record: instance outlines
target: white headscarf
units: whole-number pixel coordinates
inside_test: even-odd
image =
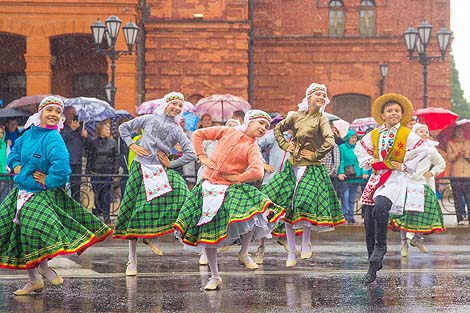
[[[306,95],[302,102],[298,104],[298,110],[301,111],[308,111],[309,107],[308,98],[313,94],[318,91],[321,91],[327,94],[327,88],[325,84],[312,83],[306,90]],[[319,109],[322,114],[325,110],[326,106],[330,103],[330,100],[327,96],[325,99],[325,104]]]
[[[425,128],[429,133],[429,129],[427,125],[420,123],[415,123],[417,124],[413,125],[412,130],[413,133],[417,133],[420,129]],[[431,140],[428,138],[426,141],[426,143],[430,146],[436,146],[440,143],[439,142]]]
[[[244,124],[239,127],[234,127],[242,131],[246,130],[250,122],[252,122],[256,120],[263,119],[267,121],[269,125],[272,119],[269,114],[261,110],[250,110],[245,113]]]
[[[49,96],[44,98],[43,98],[38,107],[38,112],[29,117],[25,125],[24,124],[24,129],[28,128],[32,125],[39,126],[41,122],[41,116],[42,112],[45,108],[49,106],[53,106],[59,108],[63,114],[64,109],[64,105],[63,101],[59,98],[54,96]],[[60,131],[64,126],[64,120],[65,120],[63,115],[61,115],[61,117],[57,126],[58,131]]]
[[[163,105],[157,108],[155,114],[164,115],[166,115],[165,111],[169,103],[173,101],[178,101],[184,104],[184,96],[182,93],[173,91],[164,96],[163,99]],[[183,113],[183,111],[175,117],[175,122],[179,122]]]

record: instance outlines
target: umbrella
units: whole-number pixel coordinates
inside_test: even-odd
[[[347,134],[350,125],[347,121],[340,119],[338,120],[333,121],[333,126],[335,126],[338,130],[340,134],[340,135],[343,139]]]
[[[337,116],[333,114],[326,112],[321,113],[326,116],[330,122],[336,121],[341,119]]]
[[[90,121],[101,121],[115,116],[116,112],[111,106],[111,105],[104,101],[96,98],[82,97],[75,98],[65,99],[65,106],[74,106],[77,112],[78,117],[79,121],[89,122]]]
[[[371,117],[367,117],[363,118],[360,118],[353,120],[348,127],[356,132],[358,136],[363,136],[366,132],[369,129],[373,129],[378,127],[379,126],[377,122]]]
[[[30,96],[26,96],[19,99],[17,99],[9,103],[6,107],[11,108],[19,109],[33,113],[36,113],[38,108],[39,103],[41,102],[43,98],[44,98],[50,95],[34,95]],[[61,96],[54,95],[57,97],[63,100],[67,99]]]
[[[117,134],[117,124],[120,119],[125,118],[132,119],[133,117],[128,111],[124,110],[115,110],[115,114],[114,116],[109,118],[111,122],[111,130],[113,135]],[[98,124],[101,121],[91,121],[86,123],[85,124],[85,128],[90,136],[93,136],[96,132],[96,128]]]
[[[466,119],[463,119],[456,122],[452,123],[445,128],[441,130],[437,136],[437,140],[439,141],[439,145],[438,147],[443,150],[447,150],[447,143],[452,137],[456,126],[462,126],[464,129],[464,137],[468,140],[470,140],[470,120]]]
[[[442,108],[438,108],[430,107],[432,108],[418,109],[414,115],[418,117],[420,123],[426,124],[430,131],[435,130],[439,130],[444,128],[457,120],[458,116],[457,114],[449,110]]]
[[[137,107],[136,111],[137,115],[139,115],[152,114],[156,112],[156,110],[164,104],[164,100],[165,99],[161,98],[160,99],[156,99],[147,101],[142,103]],[[183,105],[183,112],[194,112],[195,108],[193,104],[189,101],[185,101]]]
[[[211,114],[213,121],[224,122],[230,118],[231,118],[232,113],[238,110],[245,112],[251,109],[251,105],[243,99],[229,94],[224,94],[222,95],[216,94],[205,98],[200,99],[196,105],[196,110],[201,116],[205,114]]]
[[[16,109],[12,108],[4,108],[0,109],[0,122],[4,123],[8,120],[12,118],[14,118],[18,119],[18,124],[20,125],[25,123],[27,119],[31,114],[31,113]]]

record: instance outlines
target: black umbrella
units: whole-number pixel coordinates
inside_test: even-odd
[[[18,120],[18,124],[20,124],[20,125],[25,123],[27,119],[31,114],[30,112],[26,112],[21,110],[10,108],[3,108],[1,109],[0,110],[0,122],[4,123],[10,119],[15,118]]]

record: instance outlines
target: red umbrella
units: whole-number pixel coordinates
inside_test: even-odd
[[[379,127],[378,123],[376,122],[374,118],[370,117],[366,117],[362,118],[359,118],[354,120],[350,123],[349,128],[350,129],[354,130],[358,136],[363,136],[368,129],[373,129]]]
[[[6,107],[11,108],[17,109],[21,109],[21,110],[33,113],[36,113],[38,108],[39,103],[41,102],[43,98],[44,98],[50,95],[33,95],[29,96],[26,96],[19,99],[17,99],[9,103]],[[67,99],[61,96],[55,96],[60,98],[63,100]]]
[[[418,117],[420,123],[426,124],[430,130],[439,130],[444,128],[457,120],[458,116],[457,114],[447,109],[441,108],[429,107],[431,108],[419,109],[413,114]]]
[[[443,150],[447,150],[447,142],[452,138],[454,131],[455,127],[459,126],[463,127],[464,131],[464,137],[468,140],[470,140],[470,120],[466,119],[462,119],[454,123],[452,123],[442,130],[440,132],[437,137],[437,139],[439,142],[439,147]]]

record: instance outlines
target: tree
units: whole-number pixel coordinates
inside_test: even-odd
[[[452,110],[459,115],[459,118],[465,118],[470,119],[470,106],[469,102],[465,99],[463,91],[460,84],[458,70],[456,69],[455,62],[453,56],[451,56],[451,98]]]

